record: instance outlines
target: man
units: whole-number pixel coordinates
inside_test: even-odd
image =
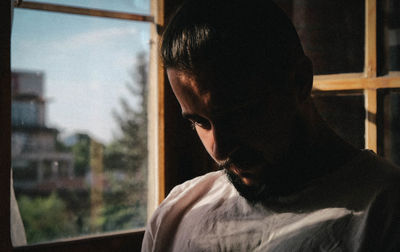
[[[162,39],[161,54],[174,93],[181,107],[183,116],[191,122],[208,153],[222,169],[191,180],[174,188],[157,210],[148,224],[143,243],[142,251],[400,251],[400,171],[368,150],[358,150],[338,137],[321,118],[315,108],[310,94],[312,87],[312,67],[309,59],[305,56],[295,29],[283,12],[269,0],[189,0],[184,3],[168,25]]]

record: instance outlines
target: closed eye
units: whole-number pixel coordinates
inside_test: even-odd
[[[183,117],[191,122],[193,128],[195,128],[195,126],[198,126],[204,129],[209,129],[211,128],[211,124],[206,118],[196,115],[191,114],[183,113]]]

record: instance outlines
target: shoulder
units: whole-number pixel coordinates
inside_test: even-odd
[[[370,150],[365,150],[361,151],[363,152],[366,158],[365,157],[365,161],[372,161],[372,163],[376,166],[381,167],[385,169],[391,170],[399,172],[400,171],[400,167],[397,166],[386,159],[382,157],[377,155],[377,154]]]
[[[224,179],[224,171],[217,171],[211,172],[206,174],[187,181],[181,184],[174,187],[162,203],[161,203],[159,208],[161,208],[165,205],[171,204],[184,197],[189,196],[199,196],[197,192],[201,191],[204,193],[206,192],[204,190],[210,189],[213,184],[219,180]]]
[[[370,175],[371,181],[374,181],[378,186],[375,196],[365,211],[365,228],[363,242],[363,248],[373,249],[371,251],[400,251],[400,168],[372,152],[368,152],[368,156],[365,160],[365,167]]]
[[[187,181],[173,188],[169,194],[155,211],[147,225],[144,239],[143,246],[156,248],[158,246],[156,243],[162,244],[163,246],[171,240],[183,216],[197,203],[201,202],[204,198],[217,197],[220,188],[230,186],[223,171],[217,171],[215,172],[211,172]]]
[[[347,165],[350,167],[345,174],[353,178],[352,182],[362,182],[370,187],[374,187],[378,192],[397,184],[398,185],[400,181],[400,168],[391,163],[387,160],[377,155],[373,151],[367,150],[362,150],[360,154]]]
[[[361,160],[363,165],[359,168],[367,170],[365,171],[370,174],[371,178],[374,178],[377,183],[380,183],[381,187],[381,191],[393,190],[394,188],[398,188],[400,185],[400,168],[387,160],[375,154],[374,152],[366,150],[365,152],[364,159]]]
[[[365,230],[363,242],[364,248],[373,249],[370,251],[400,251],[400,184],[390,183],[388,185],[384,186],[382,190],[378,193],[373,201],[365,213]]]

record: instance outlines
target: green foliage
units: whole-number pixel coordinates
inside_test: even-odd
[[[131,106],[126,98],[122,97],[120,101],[122,112],[119,113],[114,110],[114,117],[118,124],[120,131],[120,135],[106,147],[104,160],[106,169],[117,170],[122,170],[137,171],[142,168],[147,168],[147,84],[148,79],[147,74],[147,65],[146,54],[141,53],[137,56],[138,62],[135,70],[132,74],[132,81],[126,84],[126,86],[131,96],[140,101],[139,105],[136,108]]]
[[[72,147],[72,152],[74,156],[74,165],[75,175],[78,176],[83,176],[89,171],[90,145],[90,139],[88,135],[83,134],[79,134],[77,135],[78,139],[77,141]]]
[[[54,193],[47,197],[38,197],[33,199],[22,195],[18,201],[21,214],[25,228],[28,243],[35,243],[43,241],[53,240],[61,237],[65,237],[73,235],[76,233],[76,227],[71,220],[73,216],[67,212],[65,203]]]
[[[102,193],[101,203],[97,206],[93,206],[91,200],[92,195],[90,188],[58,190],[58,194],[54,193],[46,197],[30,197],[22,195],[18,197],[18,201],[27,236],[28,243],[35,243],[96,232],[120,230],[144,226],[146,222],[147,208],[147,65],[146,54],[142,53],[138,55],[137,65],[131,75],[132,79],[126,86],[130,94],[130,98],[121,98],[121,112],[114,112],[114,117],[119,126],[120,134],[109,144],[105,146],[103,159],[105,183]],[[72,145],[68,146],[58,143],[58,149],[64,151],[71,151],[74,156],[74,168],[76,177],[82,177],[90,173],[90,137],[85,134],[76,134],[77,139]],[[131,107],[127,100],[134,98],[139,101],[138,107]]]
[[[103,231],[109,231],[129,229],[135,227],[143,227],[146,223],[146,205],[142,204],[138,202],[133,205],[118,204],[112,205],[108,205],[104,208],[102,212],[104,219],[102,226]]]
[[[147,206],[147,186],[145,173],[121,171],[112,170],[105,173],[108,183],[108,187],[103,194],[104,206],[102,210],[102,230],[107,231],[120,230],[137,227],[142,227],[146,224]]]
[[[148,79],[147,70],[148,65],[145,53],[140,53],[137,57],[137,62],[135,70],[131,73],[132,79],[126,86],[132,98],[140,101],[137,107],[132,107],[129,103],[127,98],[122,97],[120,101],[121,108],[121,112],[114,112],[114,117],[119,126],[120,135],[113,140],[110,144],[106,146],[104,153],[104,167],[108,184],[108,188],[103,195],[105,205],[102,212],[103,216],[103,231],[109,231],[144,226],[146,221],[147,207],[147,83]]]

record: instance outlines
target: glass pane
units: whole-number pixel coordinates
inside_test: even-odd
[[[365,127],[364,121],[365,119],[364,98],[362,94],[346,93],[335,93],[325,92],[323,93],[316,93],[313,98],[318,110],[321,115],[332,128],[338,134],[345,140],[360,149],[364,149],[365,143],[364,135]]]
[[[35,2],[64,5],[75,7],[89,8],[107,10],[112,11],[133,13],[136,14],[150,15],[150,0],[92,0],[29,0]]]
[[[378,94],[379,110],[381,114],[380,123],[378,126],[379,139],[379,154],[384,156],[395,164],[400,165],[400,89],[386,89],[384,90],[379,90]]]
[[[146,23],[19,9],[15,9],[13,24],[11,52],[12,60],[12,164],[15,193],[29,244],[82,235],[142,227],[146,224],[147,204],[147,74],[150,24]]]
[[[400,1],[396,0],[385,0],[377,2],[378,6],[378,24],[377,28],[378,36],[378,74],[383,75],[388,73],[388,71],[400,71]]]
[[[313,62],[315,74],[324,74],[343,73],[362,72],[364,65],[364,24],[365,0],[356,0],[352,1],[342,0],[329,1],[313,0],[274,0],[288,15],[293,22],[297,30],[303,45],[306,54]]]

